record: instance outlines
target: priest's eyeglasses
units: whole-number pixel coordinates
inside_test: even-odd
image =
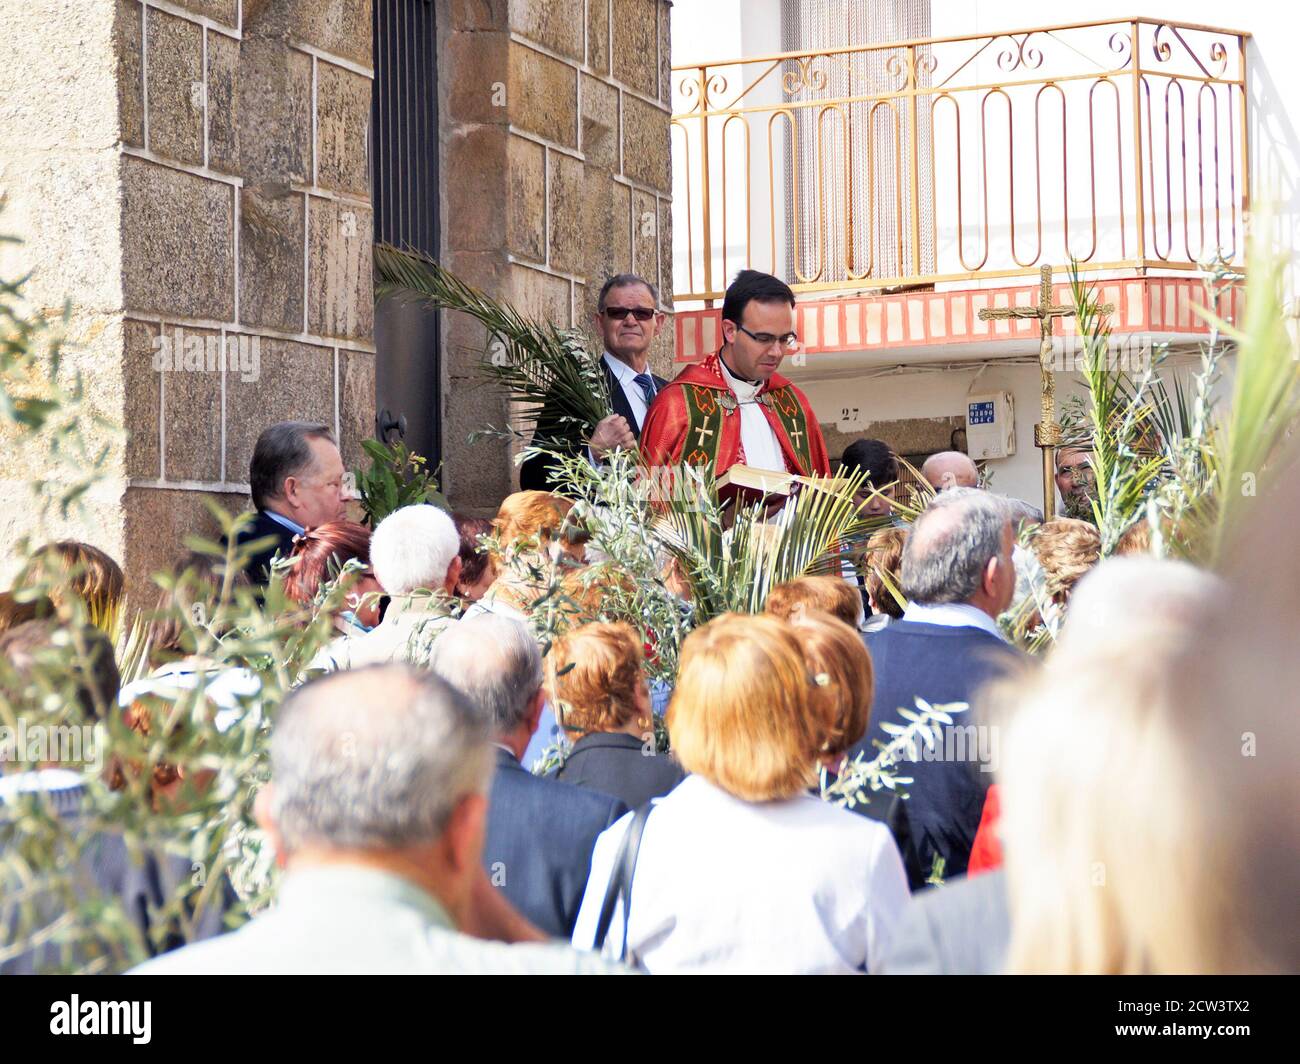
[[[646,322],[652,319],[656,313],[655,309],[639,307],[635,308],[613,306],[605,308],[602,312],[607,318],[617,321],[625,320],[630,313],[638,322]]]
[[[778,343],[783,349],[792,350],[799,346],[799,339],[796,333],[792,332],[779,336],[765,332],[759,333],[752,332],[737,322],[737,328],[763,346],[768,347]]]

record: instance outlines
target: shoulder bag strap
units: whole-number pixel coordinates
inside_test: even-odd
[[[623,909],[623,940],[617,960],[624,961],[627,956],[627,939],[630,910],[631,889],[644,827],[652,808],[651,802],[646,802],[635,811],[618,849],[600,912],[593,947],[598,952],[602,950],[610,929],[616,905],[621,898]]]

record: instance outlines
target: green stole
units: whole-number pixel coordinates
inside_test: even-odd
[[[687,427],[681,461],[695,465],[707,464],[717,471],[724,417],[738,414],[738,404],[734,394],[724,385],[721,389],[684,382],[682,387],[687,415]],[[758,401],[776,414],[803,472],[807,473],[813,469],[805,410],[789,384],[759,395]]]

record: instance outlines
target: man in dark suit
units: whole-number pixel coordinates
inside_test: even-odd
[[[658,295],[654,286],[635,274],[619,274],[608,279],[600,291],[593,324],[605,347],[602,363],[614,413],[601,421],[585,441],[575,426],[558,424],[556,417],[543,411],[533,443],[573,455],[585,453],[594,464],[601,461],[605,453],[616,447],[635,448],[651,400],[668,381],[651,373],[648,365],[649,347],[665,322],[665,314],[658,312]],[[520,490],[556,490],[551,460],[541,454],[526,461],[520,469]]]
[[[996,496],[974,489],[956,488],[938,495],[913,525],[902,558],[901,589],[909,601],[902,619],[865,637],[873,661],[874,690],[869,730],[857,749],[869,760],[877,752],[872,739],[885,743],[893,738],[883,725],[908,726],[900,710],[916,711],[918,698],[930,704],[965,703],[971,708],[942,729],[942,741],[932,750],[920,743],[920,760],[901,764],[901,773],[914,779],[906,786],[909,821],[920,867],[929,876],[941,857],[944,878],[962,875],[966,869],[996,759],[995,732],[980,714],[980,692],[987,683],[1014,668],[1021,656],[1001,635],[996,618],[1010,606],[1015,587],[1009,508]]]
[[[458,689],[491,721],[495,733],[496,769],[491,786],[486,837],[482,858],[490,880],[529,921],[549,935],[570,939],[588,880],[592,852],[598,835],[629,810],[624,803],[609,796],[529,773],[519,762],[539,722],[545,698],[540,649],[525,625],[511,618],[488,614],[458,622],[435,641],[429,663],[432,670]]]
[[[289,557],[294,536],[309,528],[345,517],[344,465],[332,431],[324,424],[300,421],[284,421],[269,426],[258,436],[250,464],[250,489],[257,517],[237,537],[241,546],[259,540],[273,540],[254,556],[247,571],[252,583],[264,586],[269,580],[271,560],[276,556]]]

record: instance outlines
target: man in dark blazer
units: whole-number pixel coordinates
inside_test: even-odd
[[[344,465],[332,431],[324,424],[300,421],[284,421],[269,426],[258,436],[250,464],[250,487],[256,519],[239,534],[240,546],[259,540],[270,540],[252,559],[246,572],[255,585],[265,585],[269,580],[271,560],[277,555],[287,558],[292,550],[293,537],[307,529],[345,517]]]
[[[650,403],[667,381],[651,373],[648,364],[650,345],[664,324],[665,315],[658,311],[658,295],[654,286],[635,274],[619,274],[608,279],[600,291],[593,324],[605,347],[602,363],[614,413],[601,421],[588,439],[583,439],[576,426],[559,424],[556,416],[542,411],[533,443],[572,455],[586,454],[591,462],[599,463],[606,452],[616,447],[635,448]],[[555,491],[558,486],[552,475],[554,461],[540,454],[526,461],[520,469],[520,490]]]
[[[981,490],[956,488],[938,495],[911,528],[901,565],[901,589],[909,602],[902,619],[864,637],[873,661],[874,689],[869,729],[857,749],[868,761],[878,752],[872,740],[888,743],[893,737],[883,725],[908,726],[901,710],[916,712],[918,698],[932,705],[966,703],[970,708],[941,729],[941,740],[932,751],[919,741],[920,759],[901,763],[898,774],[913,777],[906,790],[909,823],[920,869],[929,877],[936,869],[936,858],[941,858],[944,879],[964,875],[997,758],[996,733],[981,714],[981,691],[988,682],[1015,668],[1021,655],[1002,638],[996,619],[1010,604],[1014,591],[1013,540],[1008,507],[997,497]]]
[[[458,622],[434,642],[429,664],[432,670],[461,691],[491,721],[495,733],[496,767],[489,796],[488,822],[482,859],[490,880],[525,917],[544,933],[570,939],[587,884],[596,837],[629,810],[623,802],[609,796],[529,773],[519,762],[538,724],[545,698],[540,649],[526,626],[513,618],[487,614]]]

